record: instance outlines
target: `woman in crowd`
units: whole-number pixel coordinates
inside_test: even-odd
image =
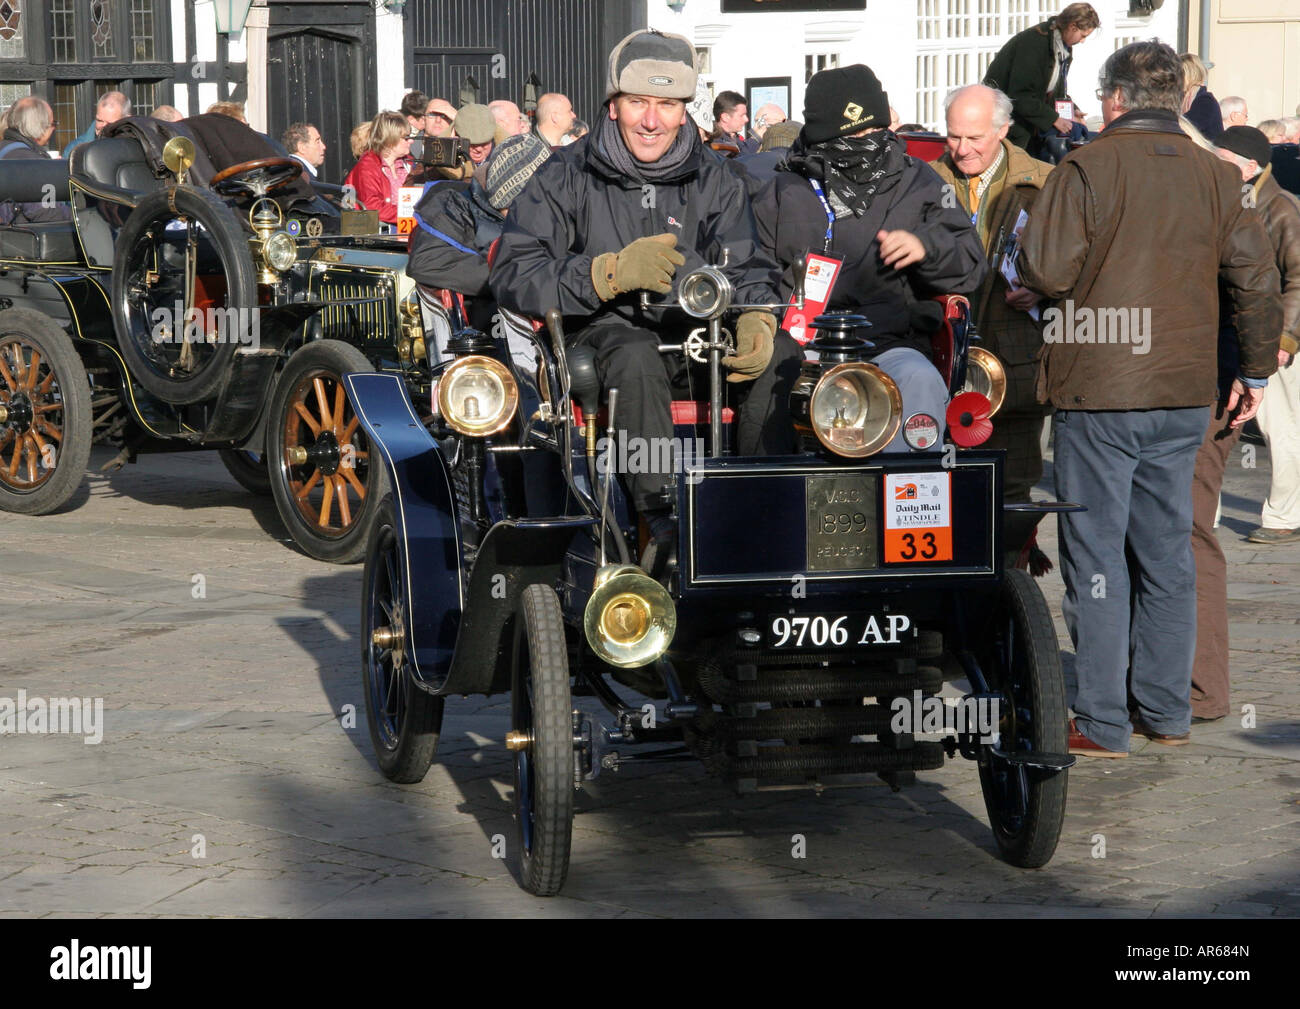
[[[365,209],[378,211],[380,222],[396,224],[399,192],[411,170],[410,145],[406,118],[397,112],[382,111],[371,121],[367,148],[346,178],[345,185],[354,187],[358,203]]]
[[[1185,53],[1180,56],[1184,78],[1184,97],[1182,107],[1183,114],[1208,141],[1214,142],[1223,131],[1219,102],[1207,88],[1207,67],[1196,54]]]
[[[1077,109],[1069,99],[1067,80],[1073,48],[1088,37],[1100,24],[1096,10],[1089,3],[1071,3],[1055,17],[1021,32],[1008,41],[997,54],[987,70],[983,83],[1007,93],[1013,104],[1013,120],[1007,139],[1037,158],[1042,151],[1044,138],[1069,137],[1077,132],[1075,122],[1081,123]]]

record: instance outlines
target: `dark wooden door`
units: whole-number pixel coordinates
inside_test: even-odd
[[[326,144],[326,160],[320,171],[321,180],[340,184],[353,163],[348,137],[355,126],[372,118],[377,110],[373,28],[368,4],[303,5],[283,3],[271,5],[271,21],[268,37],[268,132],[277,139],[288,125],[297,121],[316,124]]]

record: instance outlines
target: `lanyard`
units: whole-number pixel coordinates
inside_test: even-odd
[[[835,216],[825,196],[821,184],[815,179],[810,177],[808,181],[822,205],[827,216],[827,226],[824,241],[824,251],[830,251],[832,241]]]

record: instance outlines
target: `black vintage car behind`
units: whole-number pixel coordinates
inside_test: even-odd
[[[6,160],[0,174],[0,200],[54,204],[70,211],[62,222],[0,226],[0,509],[39,515],[63,507],[83,479],[92,441],[119,446],[118,465],[142,452],[215,449],[238,482],[254,493],[272,495],[289,534],[304,551],[323,560],[347,562],[359,560],[385,480],[339,380],[347,371],[389,371],[402,375],[416,393],[429,384],[420,314],[406,266],[406,238],[379,234],[374,215],[339,209],[338,191],[302,181],[300,163],[279,156],[249,129],[227,119],[220,128],[245,130],[247,149],[265,148],[265,157],[224,165],[203,150],[204,131],[194,122],[122,121],[107,136],[75,149],[71,160]]]

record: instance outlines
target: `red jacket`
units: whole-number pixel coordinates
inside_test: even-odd
[[[398,192],[410,170],[409,160],[401,159],[395,163],[396,170],[395,174],[385,166],[379,155],[373,151],[366,151],[346,177],[345,184],[355,188],[357,202],[365,209],[379,211],[379,221],[394,224],[397,220]]]

